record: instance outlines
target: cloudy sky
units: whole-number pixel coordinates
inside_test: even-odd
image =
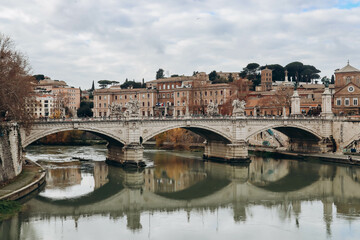
[[[256,62],[261,65],[277,63],[285,65],[293,61],[298,61],[315,66],[322,71],[321,76],[326,75],[330,77],[334,69],[344,67],[348,59],[353,66],[360,68],[360,0],[179,0],[30,0],[0,0],[0,32],[11,37],[15,42],[18,49],[27,54],[34,74],[44,74],[54,79],[64,80],[75,87],[90,88],[93,80],[107,79],[123,82],[126,78],[140,81],[143,77],[146,81],[154,79],[157,69],[163,68],[166,74],[180,74],[191,75],[193,71],[204,71],[208,73],[213,70],[238,72],[250,62]]]

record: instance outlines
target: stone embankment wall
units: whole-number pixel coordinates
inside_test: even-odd
[[[22,169],[22,154],[21,139],[19,131],[19,126],[15,123],[8,123],[6,124],[0,124],[0,184],[15,177],[21,173]]]

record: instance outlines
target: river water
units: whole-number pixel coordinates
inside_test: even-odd
[[[10,219],[0,223],[0,239],[151,239],[360,239],[360,168],[298,161],[293,160],[252,157],[252,161],[249,165],[237,166],[202,161],[202,153],[158,150],[145,150],[144,157],[148,166],[143,172],[130,172],[104,163],[107,151],[105,146],[28,146],[27,157],[42,164],[47,170],[47,184],[43,190],[24,203],[24,210]],[[76,161],[71,157],[81,157],[92,161]]]

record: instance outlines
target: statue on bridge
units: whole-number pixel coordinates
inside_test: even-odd
[[[214,116],[219,114],[218,104],[213,103],[215,102],[210,102],[207,107],[207,115],[210,116]]]
[[[123,114],[122,109],[122,104],[120,103],[121,104],[114,102],[110,105],[109,104],[110,113],[110,117],[112,117],[121,118]]]
[[[138,101],[136,100],[129,100],[125,105],[126,111],[125,109],[124,116],[127,117],[139,117],[140,113],[140,105]]]
[[[234,101],[233,99],[232,107],[233,105],[233,110],[232,115],[236,117],[243,116],[245,115],[245,108],[246,102],[243,100],[239,101],[241,100],[236,99]]]

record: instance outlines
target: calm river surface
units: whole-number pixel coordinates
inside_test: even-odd
[[[8,220],[0,222],[0,239],[145,239],[292,239],[360,239],[360,168],[304,162],[292,160],[252,157],[252,163],[246,166],[236,166],[202,161],[202,153],[154,150],[145,150],[145,159],[148,166],[143,172],[127,172],[119,168],[110,166],[104,163],[107,151],[105,146],[78,146],[74,147],[58,146],[29,146],[27,150],[27,157],[42,164],[48,170],[45,189],[24,203],[25,207],[22,212]],[[80,157],[93,160],[86,162],[74,161],[71,157]]]

